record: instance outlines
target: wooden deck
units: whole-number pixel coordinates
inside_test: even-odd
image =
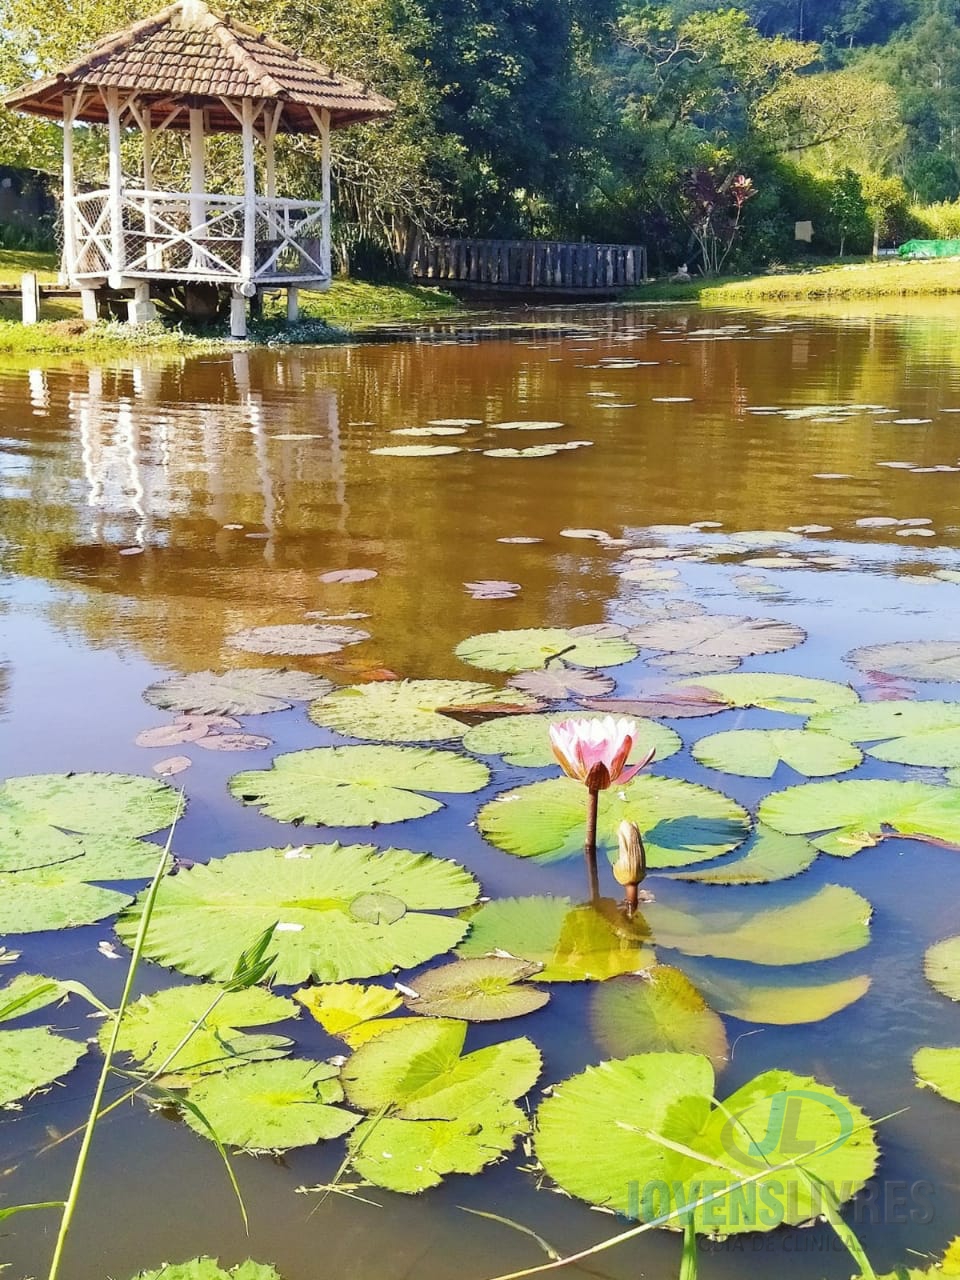
[[[422,284],[440,284],[451,291],[609,296],[643,282],[647,273],[646,249],[643,245],[598,244],[572,242],[434,238],[418,242],[410,258],[408,270],[411,281]]]

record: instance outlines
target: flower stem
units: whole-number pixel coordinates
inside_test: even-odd
[[[596,848],[599,790],[591,788],[588,791],[588,804],[584,853],[586,864],[590,896],[592,901],[596,902],[600,896]]]

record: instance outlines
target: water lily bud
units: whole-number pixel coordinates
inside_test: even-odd
[[[617,860],[613,866],[613,874],[618,883],[624,886],[637,886],[646,877],[646,858],[644,846],[636,823],[624,820],[620,823],[617,834],[619,852]]]

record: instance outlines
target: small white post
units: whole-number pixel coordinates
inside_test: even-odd
[[[150,298],[149,282],[145,280],[137,280],[134,285],[134,295],[128,302],[128,321],[131,325],[148,324],[156,318],[155,308]]]
[[[92,323],[96,323],[99,318],[97,290],[92,288],[84,288],[80,290],[81,298],[82,316],[85,322]]]
[[[141,107],[140,120],[142,135],[142,172],[144,189],[146,193],[144,200],[144,221],[146,262],[147,270],[162,270],[161,256],[153,239],[155,233],[152,194],[154,187],[152,110],[149,104]]]
[[[115,87],[106,89],[105,98],[108,118],[109,174],[109,191],[111,258],[108,273],[108,282],[111,288],[121,288],[125,259],[125,250],[123,230],[123,183],[121,165],[121,127],[119,97],[119,90]]]
[[[38,278],[36,272],[28,272],[21,275],[22,321],[23,325],[32,325],[37,323],[39,319],[39,291]]]
[[[68,94],[63,96],[63,209],[64,231],[64,272],[67,283],[72,283],[77,266],[75,211],[74,128],[75,102],[73,95]]]
[[[206,220],[205,202],[203,196],[205,189],[205,163],[204,114],[202,109],[189,108],[190,175],[191,193],[190,208],[191,230],[195,236]]]
[[[240,283],[242,288],[251,286],[255,275],[256,237],[256,180],[254,156],[254,112],[252,99],[244,98],[242,102],[243,195],[244,199],[243,239],[241,252]]]
[[[247,300],[236,285],[231,291],[230,326],[230,336],[235,339],[245,339],[247,335]]]
[[[293,285],[288,285],[286,292],[286,315],[287,323],[294,324],[298,322],[299,318],[299,290],[297,286]]]
[[[331,181],[330,168],[331,164],[330,141],[330,110],[324,109],[320,112],[321,120],[322,199],[324,203],[321,223],[322,231],[321,254],[321,264],[328,280],[331,276]]]

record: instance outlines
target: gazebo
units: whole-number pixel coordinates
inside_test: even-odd
[[[152,317],[151,284],[206,283],[231,288],[231,335],[246,336],[246,302],[265,287],[286,286],[288,319],[297,319],[299,288],[326,289],[330,282],[330,130],[387,115],[395,108],[391,101],[307,59],[278,42],[207,7],[203,0],[181,0],[94,45],[82,58],[54,74],[34,81],[5,97],[8,108],[63,121],[64,274],[69,285],[80,288],[85,318],[97,318],[99,289],[132,290],[129,318],[136,323]],[[277,133],[315,133],[321,138],[321,201],[288,199],[277,194],[274,149]],[[74,172],[74,125],[81,122],[108,126],[109,182],[103,190],[78,192]],[[205,139],[219,133],[242,136],[242,195],[215,194],[206,190]],[[153,178],[153,141],[166,130],[182,130],[189,135],[190,184],[187,192],[156,190]],[[142,133],[142,172],[133,178],[121,170],[121,142],[125,128]],[[256,156],[261,151],[262,190],[258,190]]]

